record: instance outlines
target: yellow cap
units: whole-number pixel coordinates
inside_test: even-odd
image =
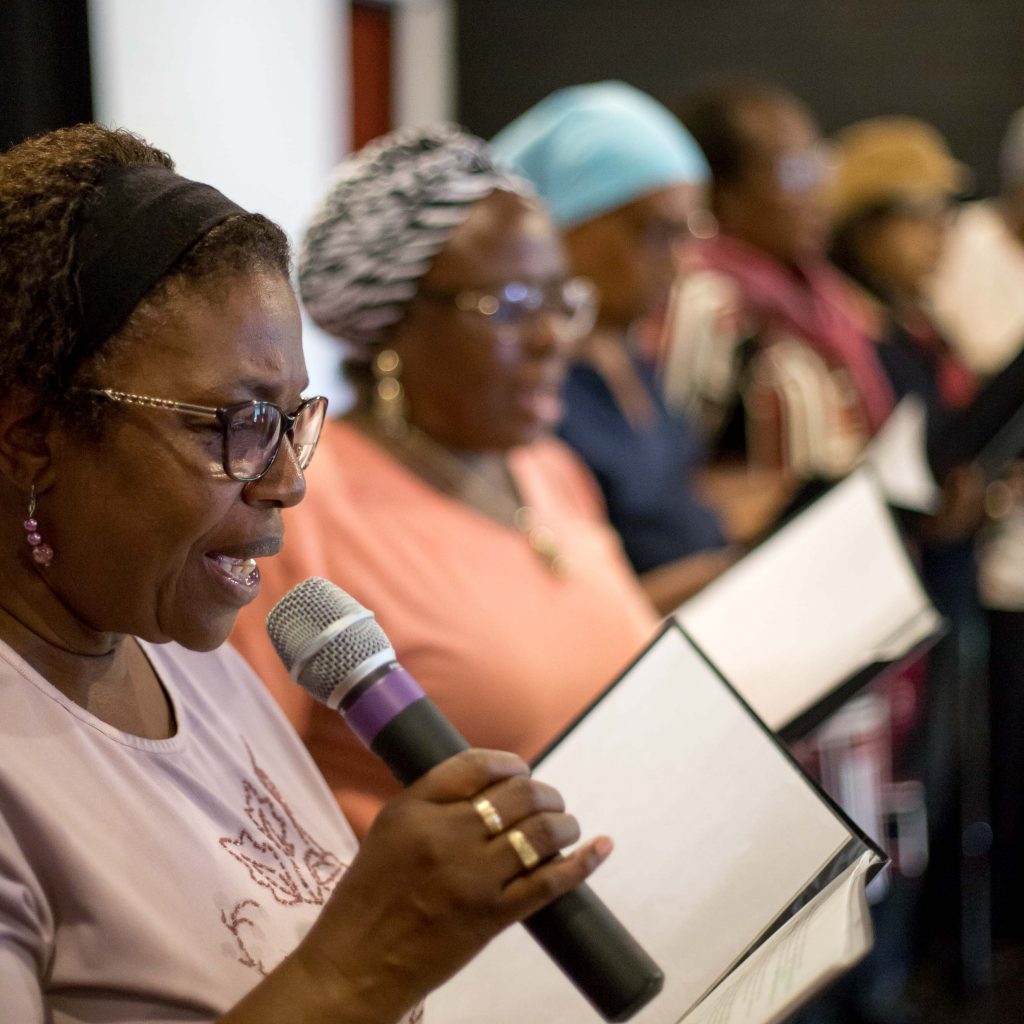
[[[834,140],[835,174],[832,195],[833,220],[840,224],[873,206],[904,200],[927,199],[960,194],[969,187],[972,175],[966,166],[953,158],[944,139],[936,129],[921,120],[904,116],[883,116],[856,122],[841,130]]]

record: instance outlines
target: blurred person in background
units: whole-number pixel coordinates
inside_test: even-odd
[[[931,126],[912,118],[892,116],[867,119],[844,128],[835,138],[836,177],[833,192],[834,233],[830,255],[856,286],[866,320],[875,339],[877,355],[897,399],[913,394],[924,403],[930,431],[943,426],[952,414],[966,407],[977,393],[977,381],[944,336],[931,309],[927,286],[941,259],[958,198],[969,182],[968,170],[952,158],[942,137]],[[918,534],[931,550],[970,541],[981,523],[980,474],[974,467],[964,467],[945,482],[943,514],[925,520]],[[932,583],[941,588],[946,577],[937,567]],[[952,590],[959,592],[960,584],[951,581]]]
[[[1010,119],[999,152],[1000,191],[998,197],[963,204],[950,228],[938,269],[929,282],[928,292],[937,318],[949,333],[950,342],[964,361],[979,376],[988,377],[999,371],[1024,347],[1024,107]]]
[[[855,285],[893,392],[899,398],[913,394],[923,403],[930,429],[941,426],[976,395],[976,380],[941,333],[928,302],[927,285],[940,261],[958,198],[970,181],[967,169],[953,158],[939,132],[915,118],[890,116],[863,120],[841,130],[834,139],[836,170],[832,196],[834,227],[832,258]],[[936,516],[923,518],[915,527],[921,574],[937,607],[950,620],[950,632],[929,654],[922,712],[900,755],[900,773],[923,779],[928,810],[932,852],[926,884],[930,953],[948,952],[959,927],[960,828],[959,779],[965,765],[983,773],[984,766],[962,758],[969,713],[964,697],[983,671],[980,656],[985,644],[977,597],[973,539],[983,520],[983,479],[977,466],[956,467],[943,482],[943,507]],[[908,896],[907,932],[915,921],[917,893],[904,885],[896,894]]]
[[[551,434],[562,413],[561,388],[573,346],[594,318],[592,287],[571,275],[560,239],[529,184],[496,168],[485,143],[450,126],[398,131],[373,142],[341,165],[303,242],[298,268],[301,296],[313,320],[349,347],[344,369],[358,396],[353,410],[325,424],[305,504],[286,513],[287,538],[281,555],[265,568],[261,595],[242,614],[232,639],[268,683],[296,725],[357,832],[363,833],[397,785],[382,764],[349,731],[342,718],[291,684],[262,627],[265,613],[288,589],[309,575],[329,576],[377,614],[401,661],[469,741],[534,758],[606,687],[650,639],[658,620],[606,519],[599,491],[580,461]]]
[[[642,330],[649,319],[663,314],[673,278],[675,249],[705,209],[707,166],[693,139],[672,115],[655,100],[624,82],[606,82],[567,88],[551,94],[501,131],[491,143],[497,158],[534,183],[565,240],[573,270],[595,282],[599,306],[594,328],[579,342],[564,390],[564,413],[558,432],[586,462],[600,484],[611,520],[656,606],[667,613],[729,565],[737,555],[726,543],[721,521],[698,493],[696,474],[705,461],[701,436],[685,416],[670,412],[656,387],[654,362],[644,352]]]
[[[954,219],[956,200],[969,184],[968,170],[954,160],[941,136],[929,125],[908,117],[881,117],[858,122],[842,130],[835,138],[836,177],[834,184],[832,259],[858,286],[880,359],[897,399],[913,393],[924,400],[931,426],[940,426],[948,414],[966,406],[976,393],[976,381],[940,329],[930,305],[928,286],[940,262]]]
[[[826,147],[805,104],[781,88],[756,81],[737,80],[689,97],[678,111],[707,158],[712,174],[710,207],[715,219],[704,226],[702,237],[685,247],[665,335],[663,361],[665,394],[673,407],[690,412],[703,427],[717,461],[788,468],[798,476],[832,479],[845,474],[893,406],[892,389],[879,363],[861,314],[845,282],[826,260],[829,231],[827,192],[831,167]]]
[[[978,548],[979,584],[990,632],[989,673],[992,734],[993,876],[995,937],[1003,943],[1024,944],[1024,878],[1018,870],[1024,845],[1024,709],[1019,667],[1024,646],[1024,464],[1017,462],[1003,478],[990,484],[986,504],[991,517]],[[949,231],[944,254],[928,288],[936,316],[962,360],[982,378],[993,376],[1024,348],[1024,112],[1021,108],[1009,121],[999,154],[1000,192],[995,198],[964,203]]]

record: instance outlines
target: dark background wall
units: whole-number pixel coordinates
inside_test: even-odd
[[[808,102],[827,133],[858,118],[886,113],[909,113],[929,120],[945,134],[957,156],[975,168],[980,195],[995,190],[997,148],[1008,116],[1024,102],[1024,0],[458,0],[458,85],[460,121],[486,138],[548,92],[563,85],[622,77],[670,105],[692,88],[721,72],[757,74],[789,87]]]
[[[92,119],[89,60],[87,0],[0,0],[0,152],[29,135]]]

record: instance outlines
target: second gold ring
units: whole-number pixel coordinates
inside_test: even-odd
[[[509,842],[517,855],[525,870],[530,871],[540,862],[540,857],[530,841],[520,829],[513,829],[506,833]]]

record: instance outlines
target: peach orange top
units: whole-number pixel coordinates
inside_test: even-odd
[[[285,513],[286,537],[283,553],[263,564],[261,594],[240,616],[232,640],[266,682],[302,736],[357,833],[364,834],[381,804],[398,787],[381,763],[350,734],[341,717],[315,702],[289,680],[264,631],[263,620],[271,605],[291,587],[312,574],[331,579],[376,613],[401,662],[473,746],[511,750],[531,760],[626,666],[653,634],[657,619],[626,562],[617,536],[607,524],[596,485],[572,453],[557,440],[546,439],[510,453],[510,467],[522,494],[554,536],[567,568],[563,577],[554,576],[518,531],[484,516],[431,487],[353,427],[336,420],[325,425],[303,503]]]

